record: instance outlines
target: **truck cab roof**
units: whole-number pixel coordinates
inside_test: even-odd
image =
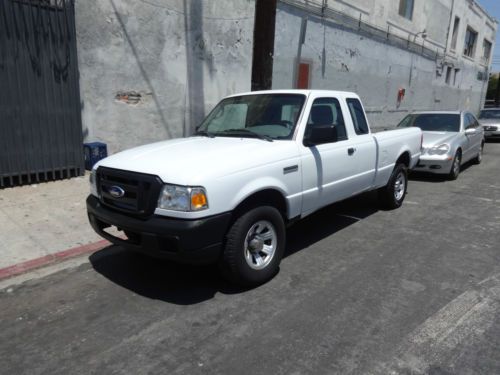
[[[344,91],[328,90],[306,89],[308,90],[300,89],[282,89],[280,90],[265,90],[246,92],[227,96],[230,97],[234,97],[248,95],[276,94],[300,94],[308,96],[310,95],[332,97],[341,97],[360,98],[356,93],[352,92]]]

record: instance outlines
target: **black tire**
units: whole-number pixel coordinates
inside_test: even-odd
[[[283,218],[280,213],[276,208],[269,206],[262,206],[250,210],[240,215],[232,225],[226,236],[226,241],[223,255],[220,261],[220,266],[224,276],[231,282],[244,286],[256,286],[266,282],[275,276],[279,269],[279,265],[285,249],[285,226]],[[257,269],[250,267],[249,262],[255,261],[254,255],[258,250],[250,251],[250,242],[247,242],[247,236],[251,235],[250,230],[254,228],[259,223],[267,223],[273,228],[275,236],[275,244],[273,256],[269,258],[269,262],[263,269]],[[256,263],[252,267],[259,267]],[[270,245],[272,240],[267,240]],[[250,256],[248,261],[246,254]],[[254,234],[254,238],[259,236]]]
[[[408,183],[408,172],[407,167],[403,164],[397,164],[393,170],[393,171],[386,186],[378,189],[379,198],[383,208],[388,209],[395,209],[401,207],[402,204],[406,195]],[[396,181],[401,182],[401,178],[404,184],[401,192],[401,184]]]
[[[481,164],[483,156],[484,142],[482,142],[478,155],[475,157],[474,162],[476,165]]]
[[[451,180],[456,180],[458,177],[460,173],[461,165],[461,151],[457,150],[454,157],[451,167],[450,171],[448,174],[448,179]]]

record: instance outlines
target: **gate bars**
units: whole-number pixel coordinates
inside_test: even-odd
[[[83,174],[82,131],[76,44],[74,0],[0,0],[0,188],[43,181],[67,178]]]

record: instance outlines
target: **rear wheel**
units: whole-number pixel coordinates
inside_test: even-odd
[[[460,173],[461,165],[461,151],[459,150],[458,149],[454,157],[450,171],[447,177],[451,180],[456,180],[458,177]]]
[[[383,187],[378,190],[380,200],[384,208],[390,209],[394,209],[398,208],[402,205],[407,191],[408,177],[407,167],[403,164],[397,164],[392,173],[386,186]]]
[[[278,272],[279,266],[285,247],[285,227],[283,219],[280,213],[276,208],[269,206],[265,206],[252,209],[238,217],[227,233],[224,251],[220,264],[225,277],[231,281],[244,286],[256,286],[269,280]]]

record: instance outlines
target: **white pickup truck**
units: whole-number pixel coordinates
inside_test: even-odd
[[[88,215],[91,225],[100,235],[116,244],[152,255],[181,262],[202,263],[219,263],[224,274],[232,281],[247,285],[256,285],[272,278],[277,271],[285,249],[285,226],[321,208],[363,192],[378,189],[381,201],[388,208],[397,208],[403,203],[407,187],[407,170],[413,168],[419,160],[422,138],[421,130],[415,127],[371,134],[360,99],[356,94],[347,92],[310,90],[280,90],[245,93],[227,97],[216,106],[191,137],[164,141],[121,152],[98,162],[90,173],[91,193],[87,200]],[[123,231],[125,236],[117,237],[107,230],[111,225]]]

